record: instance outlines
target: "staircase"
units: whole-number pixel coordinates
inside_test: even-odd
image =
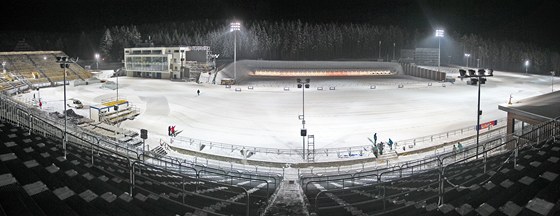
[[[11,66],[12,64],[13,68],[13,74],[12,72],[11,76],[14,77],[21,82],[26,84],[31,89],[33,89],[33,84],[30,82],[19,73],[19,69],[16,67],[11,58],[10,58],[6,56],[6,60],[8,60]]]
[[[315,144],[314,135],[309,135],[308,138],[307,156],[308,163],[309,162],[314,162],[315,160],[315,147],[314,142]]]
[[[399,157],[398,156],[394,150],[390,151],[383,152],[383,155],[379,155],[378,159],[381,160],[386,160],[391,159]]]
[[[51,82],[51,86],[54,86],[54,82],[49,78],[41,68],[41,67],[38,66],[34,60],[33,62],[33,59],[26,54],[25,56],[27,57],[27,58],[33,65],[41,74],[41,75],[47,79],[50,84]]]
[[[304,199],[302,187],[298,183],[298,181],[294,181],[284,180],[280,185],[276,195],[273,200],[270,204],[266,209],[263,215],[267,216],[278,215],[291,215],[300,216],[309,215],[308,211],[304,206]]]
[[[154,155],[158,157],[162,157],[166,155],[167,155],[167,151],[161,146],[157,146],[157,147],[151,150],[151,151]]]
[[[83,81],[85,81],[85,79],[81,77],[78,73],[71,68],[69,67],[68,69],[71,71],[79,78]]]

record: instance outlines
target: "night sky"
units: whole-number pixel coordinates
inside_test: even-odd
[[[165,22],[208,19],[213,20],[225,20],[235,18],[242,20],[298,20],[317,23],[331,22],[346,23],[369,23],[379,25],[393,25],[425,31],[430,31],[438,26],[443,26],[447,31],[462,34],[473,33],[497,39],[511,39],[531,42],[550,47],[560,48],[560,44],[557,40],[560,26],[560,0],[502,0],[498,1],[488,0],[415,0],[354,0],[332,1],[290,0],[164,0],[46,0],[26,0],[24,1],[10,1],[2,3],[3,20],[2,31],[53,31],[76,32],[100,29],[107,26]]]

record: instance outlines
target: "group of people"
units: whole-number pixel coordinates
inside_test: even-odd
[[[383,152],[385,148],[385,144],[386,145],[388,146],[390,150],[393,150],[393,144],[395,144],[395,149],[396,147],[396,143],[392,143],[394,142],[389,138],[388,142],[381,142],[377,143],[377,133],[374,133],[373,138],[373,140],[370,139],[373,145],[372,148],[373,153],[376,158],[378,158],[379,155],[383,155]]]
[[[175,125],[171,126],[168,126],[168,136],[176,136]]]
[[[456,153],[457,153],[457,151],[461,152],[463,151],[463,147],[461,143],[459,141],[457,145],[458,146],[453,145],[453,152]]]
[[[40,109],[42,109],[42,105],[43,105],[40,97],[38,100],[37,106],[38,105]],[[34,93],[33,95],[33,101],[37,100],[36,99],[36,97]]]

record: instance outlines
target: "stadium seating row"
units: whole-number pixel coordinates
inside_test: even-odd
[[[140,163],[136,167],[133,196],[129,194],[130,184],[130,160],[107,152],[97,152],[91,164],[91,153],[77,145],[69,144],[67,149],[69,153],[65,159],[58,142],[40,136],[32,135],[22,129],[0,122],[0,194],[1,192],[0,205],[8,215],[16,214],[21,215],[175,215],[192,214],[223,215],[246,215],[246,201],[250,202],[250,215],[258,215],[266,205],[271,194],[265,186],[276,186],[254,179],[246,179],[241,176],[224,176],[206,174],[204,179],[179,173],[175,174],[161,168]],[[19,210],[18,206],[30,206]],[[246,194],[250,195],[248,201]]]
[[[515,215],[546,215],[553,211],[558,211],[558,205],[554,210],[552,206],[557,205],[560,192],[560,178],[558,178],[560,141],[549,140],[537,147],[533,146],[520,152],[516,166],[513,165],[513,152],[508,152],[487,158],[486,163],[482,160],[474,160],[451,165],[446,168],[443,201],[439,200],[439,170],[434,170],[390,181],[362,186],[344,188],[336,180],[327,182],[336,189],[326,190],[326,182],[311,183],[306,195],[311,204],[316,206],[309,211],[314,211],[320,215],[436,215],[464,215],[471,213],[482,215],[500,214]],[[356,180],[353,185],[363,184]]]
[[[22,86],[27,85],[31,88],[61,84],[64,79],[64,73],[55,59],[57,54],[53,53],[46,54],[42,52],[30,52],[24,53],[4,54],[0,55],[0,62],[3,62],[3,69],[5,73],[3,72],[0,82],[0,91],[6,91],[14,89],[18,90]],[[84,80],[92,77],[92,74],[76,64],[71,64],[67,70],[66,76],[67,81],[76,80]],[[65,55],[61,51],[59,55]]]

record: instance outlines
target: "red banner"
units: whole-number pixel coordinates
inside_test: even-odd
[[[477,126],[481,129],[489,128],[489,127],[497,125],[497,120],[492,120],[494,121],[490,121],[488,122],[482,123],[479,125]]]

